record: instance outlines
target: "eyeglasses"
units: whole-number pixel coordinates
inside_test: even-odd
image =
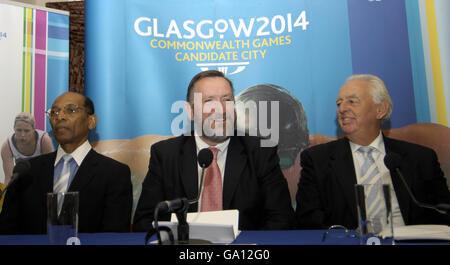
[[[333,225],[329,227],[327,231],[325,231],[322,238],[322,242],[325,242],[327,238],[343,238],[347,237],[352,238],[356,237],[356,235],[352,234],[351,235],[349,231],[345,226],[339,225]]]
[[[81,111],[79,110],[84,110],[86,109],[75,104],[67,104],[63,107],[62,112],[63,113],[68,116],[71,116],[79,112]],[[46,114],[51,118],[55,118],[61,113],[61,109],[53,107],[46,111]]]

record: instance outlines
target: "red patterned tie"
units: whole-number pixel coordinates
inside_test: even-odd
[[[211,147],[209,148],[213,153],[213,160],[211,164],[207,169],[205,176],[203,192],[201,204],[201,211],[215,211],[222,210],[222,180],[220,170],[217,163],[217,154],[219,149]]]

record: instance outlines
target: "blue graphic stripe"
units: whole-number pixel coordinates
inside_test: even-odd
[[[61,52],[69,53],[69,41],[67,38],[66,40],[60,39],[53,39],[49,38],[48,41],[48,51]]]
[[[48,25],[54,26],[61,27],[69,28],[69,17],[70,16],[61,14],[50,12],[48,12]]]
[[[426,70],[424,58],[422,34],[420,19],[419,5],[417,0],[405,1],[407,15],[408,29],[410,44],[410,49],[413,79],[414,85],[415,103],[417,114],[417,122],[422,123],[427,123],[431,121],[428,92],[427,87]]]
[[[68,40],[69,38],[69,28],[60,27],[48,25],[48,38],[60,39],[64,40]]]
[[[302,52],[292,58],[298,62],[292,62],[291,66],[295,66],[295,77],[292,76],[288,77],[299,83],[295,86],[287,87],[304,105],[308,119],[308,127],[311,134],[324,134],[330,136],[334,136],[340,134],[336,129],[336,121],[335,102],[340,87],[344,82],[346,77],[352,74],[352,53],[350,45],[350,31],[348,17],[348,9],[346,1],[318,1],[314,0],[309,2],[311,6],[310,18],[311,22],[310,35],[298,41],[295,47],[301,47],[300,43],[307,42]],[[311,87],[308,87],[308,83],[303,80],[311,79]],[[298,63],[305,58],[307,63]],[[278,84],[283,84],[285,81],[280,80]],[[299,75],[303,72],[308,74],[303,76]],[[330,21],[336,21],[339,23],[330,23]],[[280,74],[286,80],[286,75]],[[280,71],[286,71],[283,67]],[[284,56],[292,56],[284,54]]]
[[[396,128],[417,122],[415,105],[414,88],[411,65],[407,22],[405,4],[405,0],[377,1],[372,1],[348,0],[351,45],[352,49],[352,60],[354,73],[369,73],[374,74],[383,79],[391,95],[395,107],[388,127]]]
[[[61,94],[69,90],[69,59],[67,58],[56,57],[52,56],[47,56],[47,72],[52,74],[47,74],[47,90],[46,109],[49,109],[56,98]],[[51,128],[50,124],[47,118],[46,128]]]
[[[95,130],[101,139],[111,139],[126,138],[127,134],[127,129],[130,125],[126,121],[131,120],[128,111],[129,107],[135,103],[128,100],[126,95],[127,81],[126,77],[127,71],[126,67],[127,63],[126,52],[126,30],[125,15],[129,1],[94,0],[96,1],[85,1],[85,48],[86,59],[85,64],[85,87],[86,95],[93,99],[95,103],[96,113],[103,113],[106,115],[101,118],[102,122],[99,122]],[[150,78],[153,71],[145,69]],[[116,122],[109,122],[111,117],[116,117]],[[149,116],[153,116],[153,112],[149,112]]]
[[[50,12],[48,14],[48,51],[69,53],[69,16]]]

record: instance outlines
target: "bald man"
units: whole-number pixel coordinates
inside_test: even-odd
[[[59,144],[57,151],[30,159],[31,169],[28,175],[22,176],[14,185],[9,188],[4,201],[3,209],[0,215],[0,233],[9,234],[39,234],[46,233],[47,219],[46,194],[50,192],[55,192],[55,186],[62,170],[64,157],[69,157],[71,166],[71,172],[65,192],[79,192],[79,219],[78,232],[83,233],[106,232],[130,232],[132,201],[132,188],[130,174],[130,170],[128,166],[94,151],[88,141],[89,132],[95,128],[97,123],[97,117],[94,113],[94,105],[90,99],[81,94],[71,92],[67,92],[58,97],[54,102],[51,108],[47,111],[55,138]]]

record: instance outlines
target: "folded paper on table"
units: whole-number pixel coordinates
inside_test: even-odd
[[[397,240],[450,240],[450,227],[445,225],[410,225],[406,226],[394,227],[394,239]]]
[[[189,236],[190,239],[200,239],[210,241],[211,243],[222,244],[228,244],[234,241],[235,237],[232,225],[220,225],[216,224],[196,223],[189,223],[189,227],[190,231]],[[177,240],[177,232],[178,222],[159,222],[158,224],[160,227],[165,226],[171,229],[174,236],[175,240]],[[161,234],[162,241],[167,241],[168,237],[165,232]],[[156,241],[151,243],[157,243]]]
[[[187,214],[187,221],[189,224],[194,223],[204,223],[208,224],[227,225],[232,225],[233,227],[234,235],[237,236],[238,234],[239,210],[223,210],[221,211],[197,212],[192,212]],[[178,222],[176,215],[172,213],[171,222]]]
[[[189,239],[201,239],[210,241],[213,243],[221,243],[225,244],[230,243],[237,237],[240,232],[238,229],[239,215],[239,210],[226,210],[222,211],[196,212],[187,214],[187,221],[189,224],[190,230]],[[168,226],[172,231],[176,239],[177,237],[177,229],[178,221],[175,214],[172,214],[171,222],[158,222],[158,226]],[[162,235],[163,239],[167,237]]]

